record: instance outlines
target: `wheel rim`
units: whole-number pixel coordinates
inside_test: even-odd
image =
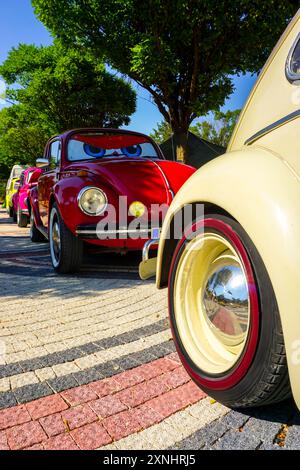
[[[51,214],[50,227],[50,250],[52,262],[54,267],[56,267],[59,265],[61,254],[61,244],[60,227],[59,220],[57,214],[55,210],[53,210]]]
[[[218,388],[236,383],[246,371],[254,356],[258,335],[258,299],[252,269],[247,254],[238,237],[228,225],[216,219],[207,219],[199,222],[197,228],[193,227],[195,235],[191,240],[184,239],[177,249],[181,254],[176,264],[173,288],[173,313],[178,339],[185,356],[188,360],[187,368],[191,366],[191,375],[197,370],[197,380],[201,376],[204,385],[211,386]]]

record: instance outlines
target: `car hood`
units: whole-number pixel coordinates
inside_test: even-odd
[[[129,203],[138,200],[142,202],[148,207],[152,204],[170,204],[174,195],[186,180],[196,169],[179,163],[162,160],[155,160],[135,158],[119,158],[106,159],[100,162],[83,162],[70,164],[66,169],[68,171],[77,169],[83,171],[87,171],[99,180],[99,185],[104,184],[112,189],[119,196],[127,195]]]

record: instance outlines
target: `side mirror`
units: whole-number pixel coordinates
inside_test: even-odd
[[[41,168],[45,168],[49,166],[49,160],[43,157],[42,158],[38,158],[36,161],[36,167]]]

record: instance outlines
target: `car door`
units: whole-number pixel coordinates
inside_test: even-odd
[[[38,188],[38,200],[40,217],[43,225],[46,229],[48,227],[49,209],[49,202],[53,187],[58,180],[59,176],[61,156],[61,139],[56,139],[49,143],[47,154],[46,156],[49,161],[49,170],[44,173],[39,179]]]

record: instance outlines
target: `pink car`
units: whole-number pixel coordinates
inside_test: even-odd
[[[16,220],[19,227],[27,227],[29,220],[29,212],[27,204],[27,199],[29,192],[33,187],[37,185],[38,179],[42,173],[42,168],[30,167],[32,168],[28,168],[21,173],[19,186],[18,191],[14,194],[12,198],[13,206],[13,217],[15,222]]]

